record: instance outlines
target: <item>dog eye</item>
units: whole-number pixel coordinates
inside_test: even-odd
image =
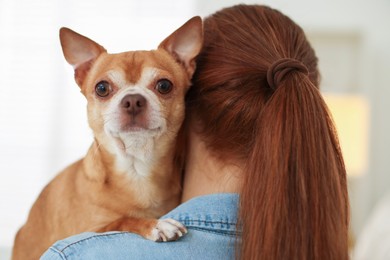
[[[95,91],[98,96],[102,97],[106,97],[110,94],[111,90],[111,88],[108,82],[106,81],[100,81],[95,87]]]
[[[165,79],[162,79],[158,81],[156,85],[156,89],[159,93],[164,94],[168,94],[172,89],[172,84],[169,80]]]

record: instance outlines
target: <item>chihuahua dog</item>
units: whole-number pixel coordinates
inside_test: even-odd
[[[88,122],[94,133],[94,141],[85,157],[64,170],[45,187],[30,211],[27,222],[17,233],[13,250],[13,259],[37,259],[56,241],[78,233],[89,231],[101,232],[110,231],[124,231],[133,232],[153,241],[171,241],[180,237],[187,231],[182,224],[172,219],[157,220],[158,218],[178,205],[180,200],[181,180],[180,171],[175,166],[174,158],[178,132],[184,119],[185,95],[190,86],[190,81],[195,69],[195,59],[201,49],[203,41],[202,21],[200,17],[194,17],[162,41],[156,50],[148,51],[133,51],[109,55],[103,47],[91,40],[67,28],[60,28],[60,40],[66,61],[74,67],[75,79],[87,101]]]

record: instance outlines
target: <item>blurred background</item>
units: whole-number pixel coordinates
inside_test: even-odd
[[[62,169],[85,154],[92,141],[92,135],[86,121],[86,102],[73,80],[73,71],[63,58],[58,37],[58,29],[65,25],[103,45],[110,52],[119,52],[138,49],[153,49],[168,35],[194,15],[206,16],[221,8],[240,3],[252,3],[265,4],[280,10],[303,27],[318,54],[322,76],[322,90],[333,113],[338,129],[348,169],[352,220],[352,242],[360,239],[376,207],[390,189],[390,163],[389,150],[390,117],[386,115],[390,108],[390,0],[335,0],[321,1],[305,0],[285,1],[279,0],[247,1],[225,0],[214,1],[206,0],[114,0],[110,1],[96,0],[71,0],[65,1],[43,0],[38,1],[24,0],[0,0],[0,136],[0,259],[8,259],[14,236],[17,230],[25,221],[29,210],[42,188]]]

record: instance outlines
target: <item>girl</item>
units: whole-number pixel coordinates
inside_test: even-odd
[[[345,168],[336,133],[330,114],[319,91],[319,75],[316,57],[301,28],[280,12],[264,6],[254,5],[239,5],[224,9],[206,18],[204,22],[205,40],[203,49],[197,60],[197,70],[187,97],[187,118],[182,132],[187,139],[185,153],[179,153],[177,158],[185,158],[179,165],[184,165],[185,173],[183,191],[183,204],[165,216],[182,221],[190,232],[177,242],[163,244],[150,242],[128,233],[100,234],[90,233],[73,237],[57,243],[44,255],[43,259],[128,259],[227,259],[231,258],[276,260],[281,259],[348,259],[348,240],[349,210]]]

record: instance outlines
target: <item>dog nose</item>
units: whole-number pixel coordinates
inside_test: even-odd
[[[126,95],[121,101],[121,107],[129,113],[129,114],[136,115],[143,111],[146,107],[147,103],[146,99],[141,95],[139,94],[128,94],[130,95]]]

